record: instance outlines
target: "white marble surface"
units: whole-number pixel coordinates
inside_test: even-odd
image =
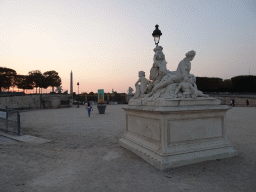
[[[139,99],[131,99],[129,102],[129,106],[145,106],[164,107],[171,107],[188,106],[207,105],[220,105],[221,103],[221,101],[217,99],[213,98],[209,97],[211,98],[200,98],[194,99],[190,98],[184,99],[178,98],[180,99],[169,99],[161,98],[156,100],[152,100],[148,99],[149,100]]]

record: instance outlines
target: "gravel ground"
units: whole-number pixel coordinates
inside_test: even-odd
[[[15,141],[0,140],[0,192],[7,191],[13,192],[18,191],[48,191],[61,191],[65,192],[76,191],[135,191],[146,192],[155,191],[159,192],[164,191],[256,191],[256,166],[255,162],[256,156],[256,108],[252,107],[236,107],[231,109],[227,113],[228,138],[240,155],[232,158],[215,161],[209,161],[192,165],[185,166],[164,171],[160,171],[147,163],[139,157],[124,148],[119,147],[118,143],[124,131],[125,125],[125,114],[123,108],[127,105],[108,105],[105,114],[101,115],[97,113],[97,107],[93,105],[94,109],[90,118],[89,118],[84,107],[77,108],[51,109],[27,111],[21,112],[21,126],[23,133],[46,139],[52,140],[52,142],[39,145],[33,145]]]

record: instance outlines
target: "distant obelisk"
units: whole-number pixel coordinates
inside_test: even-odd
[[[71,69],[70,78],[70,93],[73,97],[73,78],[72,71]]]

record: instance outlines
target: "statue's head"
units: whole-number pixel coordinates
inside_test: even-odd
[[[196,78],[193,74],[189,74],[189,81],[192,83],[196,83]]]
[[[163,47],[162,46],[158,46],[152,50],[155,52],[162,51],[163,49]]]
[[[143,71],[139,71],[139,77],[145,77],[145,72]]]
[[[128,91],[128,95],[129,93],[130,95],[134,93],[131,93],[134,91],[132,87],[129,87]]]
[[[188,60],[192,61],[194,58],[196,54],[197,53],[193,50],[190,51],[185,54],[185,55]]]

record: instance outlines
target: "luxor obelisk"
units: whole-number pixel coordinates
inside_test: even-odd
[[[73,101],[73,76],[72,71],[71,69],[70,78],[70,93],[72,97],[72,103]]]

